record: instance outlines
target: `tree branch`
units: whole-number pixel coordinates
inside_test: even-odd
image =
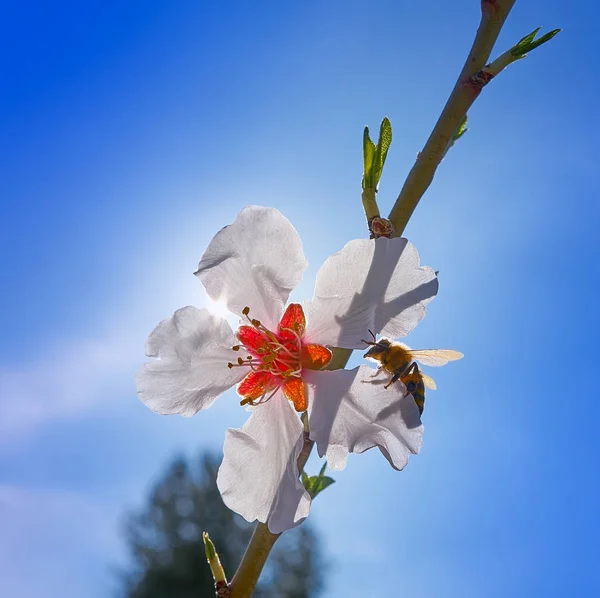
[[[270,532],[267,525],[259,522],[256,527],[240,564],[230,584],[231,598],[249,598],[253,591],[268,557],[276,541],[281,534],[274,534]],[[304,432],[304,445],[297,461],[299,473],[303,470],[315,443],[310,438],[308,432]]]
[[[481,0],[481,20],[476,36],[469,54],[452,92],[425,146],[414,164],[390,213],[389,218],[394,227],[396,236],[401,236],[415,208],[432,181],[436,170],[444,155],[463,117],[480,93],[471,83],[471,78],[483,68],[488,60],[494,45],[505,21],[516,0]]]
[[[240,564],[229,586],[231,593],[229,598],[250,598],[267,559],[276,541],[281,534],[274,534],[270,532],[266,524],[259,522],[256,527]],[[303,447],[297,461],[299,475],[303,471],[315,443],[310,438],[306,422],[305,424]],[[326,369],[332,370],[345,368],[353,350],[334,348],[332,359]]]
[[[516,0],[481,0],[482,14],[480,25],[469,55],[449,99],[424,148],[412,169],[390,214],[390,219],[398,236],[402,233],[418,202],[429,186],[458,126],[480,91],[470,79],[485,66],[496,40],[505,21]],[[272,534],[265,523],[258,523],[240,564],[229,586],[231,598],[250,598],[267,559],[280,534]],[[314,443],[305,430],[303,447],[298,460],[298,471],[302,472],[312,450]],[[343,368],[353,351],[336,349],[332,361],[327,369]]]

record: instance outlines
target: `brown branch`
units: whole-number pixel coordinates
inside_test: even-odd
[[[270,532],[267,525],[259,522],[256,527],[239,566],[230,584],[231,598],[249,598],[253,591],[268,557],[276,541],[281,534],[274,534]],[[305,431],[303,447],[297,461],[299,473],[303,470],[315,443],[310,438],[308,432]]]
[[[252,594],[265,563],[275,543],[280,534],[272,534],[265,523],[258,523],[255,529],[239,566],[233,578],[230,587],[231,591],[230,598],[249,598]]]
[[[389,218],[394,227],[396,236],[401,236],[415,208],[432,181],[436,170],[444,155],[460,122],[477,97],[480,91],[471,82],[471,78],[483,68],[488,60],[494,45],[505,21],[516,0],[481,0],[481,20],[476,36],[469,54],[452,92],[425,146],[414,164],[390,213]]]
[[[473,46],[453,91],[427,143],[410,173],[390,216],[397,235],[401,234],[419,200],[431,182],[437,166],[441,160],[459,123],[476,96],[471,85],[466,85],[472,76],[484,67],[503,24],[516,0],[482,0],[482,18]],[[231,598],[250,598],[269,555],[280,534],[272,534],[265,523],[259,522],[256,527],[240,564],[229,586]],[[303,447],[298,460],[298,472],[303,471],[314,444],[305,430]],[[345,366],[352,351],[336,349],[328,369],[337,369]],[[370,206],[376,202],[367,202]]]
[[[266,524],[258,522],[239,566],[229,586],[231,593],[229,598],[249,598],[252,594],[267,559],[276,541],[281,534],[274,534],[270,532]],[[303,446],[297,461],[298,473],[302,472],[313,448],[315,442],[310,439],[308,430],[305,426]],[[334,348],[332,359],[326,369],[331,370],[344,368],[353,350]]]

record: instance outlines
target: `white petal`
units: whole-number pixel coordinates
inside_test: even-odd
[[[246,306],[250,307],[250,317],[258,319],[270,329],[275,329],[291,291],[297,286],[307,265],[298,233],[287,219],[276,209],[254,206],[243,208],[232,225],[223,228],[212,240],[202,257],[196,274],[202,282],[208,295],[215,300],[223,300],[231,312],[239,315]]]
[[[384,388],[385,380],[379,382],[372,379],[375,370],[367,366],[361,366],[352,370],[344,370],[309,372],[304,376],[308,383],[310,414],[309,420],[310,436],[316,442],[319,455],[327,457],[328,465],[333,469],[344,469],[349,452],[361,453],[376,446],[395,469],[401,470],[407,465],[409,453],[416,454],[421,448],[423,430],[417,405],[411,395],[407,394],[402,384],[398,382],[388,389]]]
[[[376,240],[354,240],[347,244],[343,249],[326,260],[318,273],[313,301],[306,305],[308,323],[307,338],[310,342],[355,349],[366,348],[362,340],[369,340],[368,330],[395,338],[409,334],[426,313],[426,306],[437,293],[438,281],[432,268],[419,266],[419,258],[416,249],[404,238],[385,239],[381,238]]]
[[[310,508],[310,497],[300,482],[297,461],[303,445],[303,425],[287,399],[279,391],[271,400],[255,409],[249,419],[241,429],[229,429],[226,436],[223,461],[218,473],[217,483],[225,504],[250,522],[257,520],[267,524],[272,533],[280,533],[299,524],[308,516]]]
[[[235,360],[236,354],[230,349],[237,341],[228,323],[223,319],[213,315],[205,309],[186,307],[175,312],[172,317],[161,322],[149,336],[146,346],[146,354],[157,359],[144,365],[136,375],[137,396],[150,408],[162,414],[178,414],[189,416],[209,407],[217,397],[241,380],[247,372],[244,368],[227,368],[227,362]]]

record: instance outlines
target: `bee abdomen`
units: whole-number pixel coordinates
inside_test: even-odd
[[[421,415],[422,415],[424,409],[424,405],[425,401],[424,398],[418,397],[417,397],[413,395],[413,397]]]

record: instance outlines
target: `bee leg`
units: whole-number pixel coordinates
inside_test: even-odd
[[[399,380],[402,375],[404,374],[407,369],[407,365],[402,366],[396,370],[389,383],[383,387],[386,389]]]
[[[375,373],[370,376],[371,378],[375,378],[378,377],[381,372],[384,371],[382,367],[381,366],[376,369]]]
[[[394,383],[399,379],[401,374],[394,374],[389,383],[384,386],[385,389],[387,389]]]
[[[417,363],[415,362],[413,362],[409,367],[407,371],[406,372],[407,375],[410,375],[415,373],[418,374],[419,372],[419,368]]]

